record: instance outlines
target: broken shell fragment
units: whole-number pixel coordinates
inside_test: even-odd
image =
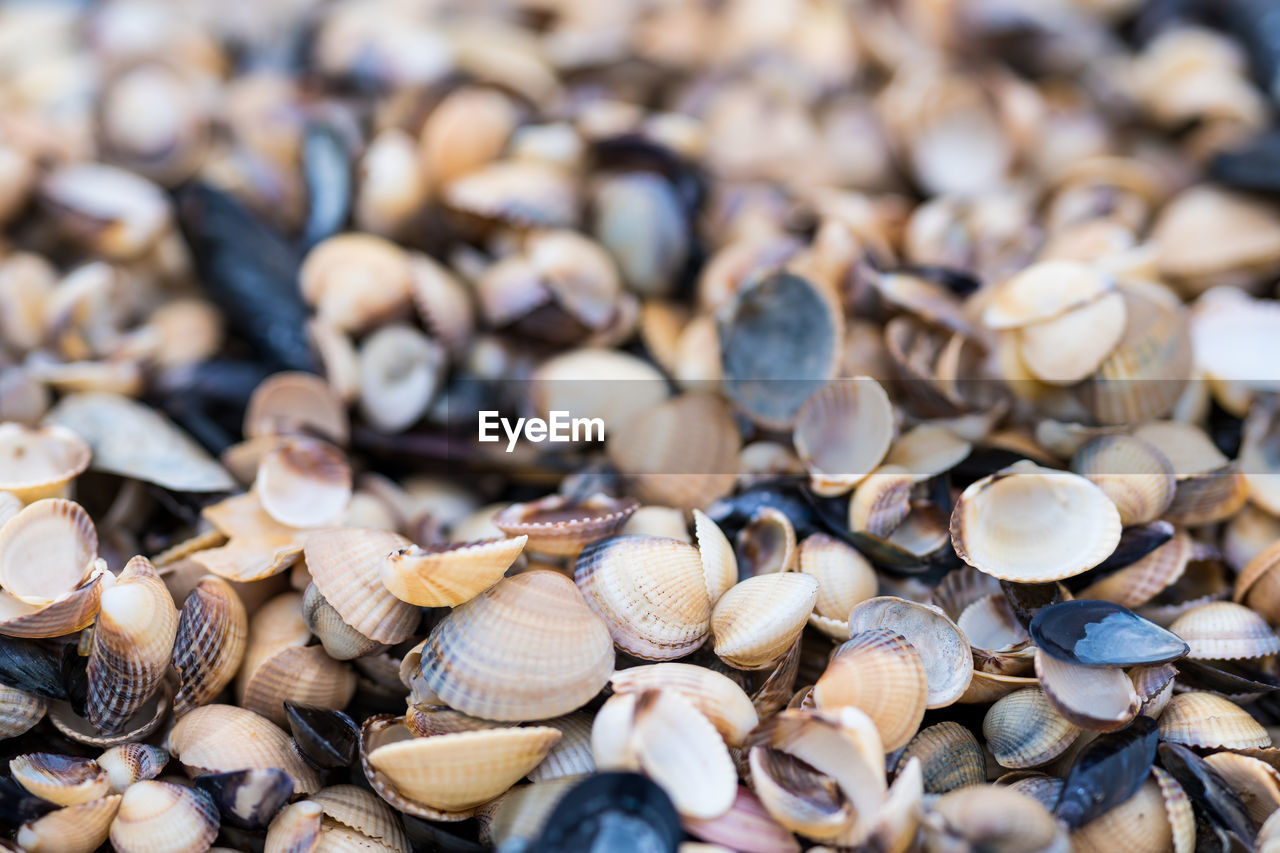
[[[431,607],[457,606],[470,600],[499,581],[522,552],[528,537],[522,535],[506,539],[433,546],[425,549],[415,546],[393,552],[385,557],[380,570],[381,581],[391,593],[401,600],[420,606]]]
[[[850,706],[857,708],[868,716],[875,725],[886,750],[893,751],[905,746],[916,732],[924,715],[928,689],[924,665],[917,650],[900,635],[886,628],[873,628],[856,633],[836,650],[829,665],[815,685],[813,695],[816,707],[823,712]]]
[[[279,523],[296,528],[318,527],[338,521],[352,496],[352,472],[340,451],[324,442],[305,438],[293,438],[282,442],[263,457],[258,467],[254,487],[264,510]]]
[[[532,503],[511,505],[493,517],[493,523],[510,537],[528,536],[527,546],[530,551],[556,556],[575,556],[588,544],[612,536],[620,528],[639,505],[635,500],[610,498],[604,495],[596,495],[577,501],[561,496],[551,496]]]

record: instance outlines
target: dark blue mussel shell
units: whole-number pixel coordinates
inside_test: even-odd
[[[291,732],[303,757],[314,766],[320,769],[334,769],[349,766],[355,757],[359,741],[359,729],[351,718],[342,711],[294,703],[286,701],[284,705]]]
[[[1242,800],[1232,787],[1198,755],[1184,745],[1166,742],[1159,745],[1158,754],[1161,764],[1179,782],[1190,798],[1198,819],[1198,837],[1202,836],[1204,827],[1211,829],[1224,849],[1242,848],[1251,849],[1257,828]]]
[[[208,794],[218,810],[224,823],[243,829],[252,830],[265,829],[275,815],[290,799],[294,792],[294,785],[291,777],[283,771],[275,768],[241,770],[196,776],[193,781],[196,787]]]
[[[1111,667],[1155,664],[1171,662],[1185,656],[1189,651],[1188,645],[1175,634],[1120,605],[1101,600],[1074,600],[1051,605],[1038,612],[1030,623],[1029,630],[1034,644],[1049,655],[1060,660],[1085,666]]]
[[[526,849],[526,853],[675,853],[683,836],[679,817],[666,793],[654,782],[636,773],[610,772],[592,775],[565,793],[547,821],[541,833]]]
[[[1055,815],[1073,829],[1080,827],[1127,800],[1136,793],[1145,780],[1156,757],[1158,737],[1156,722],[1149,717],[1139,715],[1124,729],[1099,736],[1081,751],[1066,776],[1065,783],[1054,808]]]

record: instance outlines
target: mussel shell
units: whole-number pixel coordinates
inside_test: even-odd
[[[225,823],[242,829],[255,830],[265,829],[273,817],[290,799],[294,792],[293,780],[286,772],[274,768],[240,770],[222,773],[198,775],[192,780],[196,786],[210,795]]]
[[[806,538],[814,532],[831,532],[818,516],[813,506],[806,500],[802,490],[797,484],[788,482],[766,482],[714,502],[706,509],[707,516],[718,525],[730,540],[764,508],[774,508],[784,514],[791,523],[799,540]],[[847,517],[847,499],[844,499],[845,509],[836,516],[841,519]],[[841,538],[848,536],[846,530]],[[843,528],[843,520],[838,524]],[[838,498],[832,501],[841,502]]]
[[[1077,591],[1107,575],[1133,564],[1172,539],[1175,532],[1174,526],[1166,521],[1158,520],[1149,523],[1123,528],[1119,542],[1114,552],[1095,568],[1063,582],[1073,591]]]
[[[285,700],[284,705],[290,729],[300,752],[307,761],[319,769],[333,769],[349,766],[356,756],[359,744],[359,728],[349,716],[342,711],[298,704]]]
[[[18,825],[39,818],[57,808],[54,804],[33,795],[8,776],[2,776],[0,780],[0,824],[9,824]]]
[[[1236,793],[1219,775],[1188,747],[1178,744],[1165,742],[1160,744],[1157,751],[1161,764],[1182,786],[1188,794],[1199,817],[1212,827],[1220,829],[1242,841],[1247,849],[1257,829],[1244,804]]]
[[[1124,729],[1098,736],[1079,753],[1067,774],[1064,786],[1053,810],[1055,815],[1073,829],[1080,827],[1128,799],[1142,786],[1155,759],[1158,736],[1155,721],[1145,716],[1138,716]]]
[[[1029,626],[1033,618],[1043,609],[1066,600],[1063,586],[1059,583],[1023,583],[1000,580],[999,584],[1007,599],[1014,614],[1025,627]]]
[[[1085,666],[1111,667],[1167,663],[1183,657],[1189,652],[1189,646],[1173,633],[1119,605],[1103,600],[1074,600],[1053,605],[1042,610],[1032,619],[1029,628],[1034,643],[1047,654],[1060,660]]]
[[[62,649],[52,645],[0,635],[0,682],[25,692],[50,699],[65,700],[69,698],[62,670]]]
[[[1228,696],[1236,696],[1269,692],[1280,690],[1280,678],[1250,666],[1248,662],[1234,661],[1212,661],[1184,658],[1177,663],[1179,685],[1194,690],[1215,692]]]
[[[526,853],[560,853],[564,851],[606,849],[619,853],[644,853],[676,850],[683,836],[680,820],[669,797],[657,784],[636,773],[608,772],[590,776],[568,791],[552,812],[539,836],[526,849]]]

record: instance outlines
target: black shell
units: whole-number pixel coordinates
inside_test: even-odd
[[[0,636],[0,682],[16,689],[50,699],[63,700],[68,698],[63,671],[62,649],[37,641]]]
[[[1240,798],[1218,773],[1190,749],[1179,744],[1165,742],[1159,745],[1158,754],[1161,764],[1182,786],[1191,800],[1200,821],[1215,829],[1215,835],[1225,836],[1228,842],[1234,837],[1250,850],[1257,828]],[[1229,843],[1223,846],[1228,849],[1234,845]]]
[[[1177,663],[1179,685],[1195,690],[1209,691],[1231,696],[1262,693],[1280,690],[1280,679],[1262,670],[1251,667],[1244,661],[1198,660],[1187,658]]]
[[[526,849],[526,853],[563,853],[567,851],[608,850],[612,853],[675,853],[683,836],[680,820],[667,794],[657,784],[636,773],[608,772],[590,776],[565,793],[549,817],[541,833]]]
[[[338,710],[302,705],[287,701],[284,705],[291,732],[303,757],[314,766],[320,769],[334,769],[349,766],[355,757],[359,742],[359,729],[348,715]]]
[[[1149,523],[1127,527],[1122,531],[1120,540],[1112,554],[1097,566],[1088,571],[1064,581],[1067,587],[1073,591],[1078,591],[1112,573],[1133,564],[1172,539],[1176,528],[1167,521],[1158,520]]]
[[[241,770],[196,776],[193,781],[198,788],[208,794],[226,823],[239,828],[251,830],[265,829],[275,815],[292,797],[294,790],[292,778],[282,770],[271,768]]]
[[[1124,729],[1099,736],[1080,752],[1067,775],[1064,786],[1054,808],[1055,815],[1073,829],[1080,827],[1127,800],[1136,793],[1147,777],[1156,756],[1158,737],[1156,722],[1147,716],[1139,716]]]
[[[1029,629],[1034,644],[1049,655],[1060,660],[1085,666],[1112,667],[1168,663],[1183,657],[1189,652],[1189,646],[1173,633],[1117,604],[1101,600],[1075,600],[1054,604],[1039,611],[1031,621]]]

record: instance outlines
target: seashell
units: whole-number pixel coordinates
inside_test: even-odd
[[[110,748],[97,758],[97,763],[107,776],[112,793],[122,793],[135,782],[154,778],[163,771],[169,759],[168,753],[159,747],[136,743],[126,743]]]
[[[581,776],[563,776],[526,785],[517,785],[492,802],[481,807],[479,817],[481,842],[497,847],[517,841],[531,841],[543,831],[551,814],[566,793],[584,780]],[[671,819],[678,823],[678,818]]]
[[[346,445],[349,437],[349,425],[344,406],[322,379],[310,373],[285,371],[273,374],[261,382],[253,391],[246,410],[243,431],[246,438],[301,434],[317,435],[341,446]]]
[[[422,651],[422,674],[427,686],[448,705],[466,713],[492,720],[544,720],[571,712],[593,698],[608,681],[614,666],[613,642],[603,622],[592,612],[570,580],[554,572],[535,570],[503,580],[478,597],[455,609],[434,629]],[[528,672],[538,670],[540,678],[530,682]]]
[[[1031,656],[1029,652],[1030,637],[1025,628],[1017,618],[1005,594],[999,593],[983,597],[968,605],[956,623],[969,639],[975,654],[975,665],[990,671],[1005,672],[1009,674],[1023,674]]]
[[[1158,449],[1139,438],[1129,435],[1105,435],[1089,441],[1077,451],[1072,460],[1072,470],[1088,479],[1100,488],[1115,503],[1124,527],[1148,522],[1160,517],[1173,501],[1175,488],[1174,471],[1171,463]]]
[[[672,690],[681,694],[714,725],[728,746],[738,748],[759,721],[759,717],[748,696],[738,684],[726,676],[707,668],[683,663],[659,663],[628,668],[615,673],[609,681],[615,694],[625,695],[642,693],[651,689]]]
[[[800,847],[794,836],[771,817],[754,793],[745,787],[739,786],[733,805],[725,814],[710,820],[691,818],[685,819],[683,823],[690,834],[705,841],[718,844],[743,853],[799,853]]]
[[[209,703],[232,681],[244,658],[248,632],[248,619],[243,602],[229,583],[215,576],[204,576],[183,604],[177,626],[171,661],[179,676],[179,687],[174,699],[174,715],[180,716],[197,706]]]
[[[801,657],[802,640],[797,640],[790,650],[786,653],[756,690],[751,694],[752,702],[758,714],[762,717],[768,717],[786,705],[794,690]],[[738,671],[730,669],[730,674]]]
[[[952,704],[965,692],[973,674],[973,666],[970,643],[961,630],[938,608],[891,596],[880,596],[861,603],[854,607],[849,616],[850,635],[873,628],[887,628],[902,635],[918,653],[924,664],[928,685],[927,708],[939,708]]]
[[[87,162],[60,166],[45,177],[39,188],[40,199],[55,213],[61,232],[88,251],[103,254],[115,260],[126,260],[139,257],[152,247],[171,224],[171,212],[169,202],[161,188],[134,173],[112,166]]]
[[[388,553],[405,548],[411,543],[403,537],[388,531],[353,528],[335,528],[318,531],[309,535],[304,548],[304,557],[314,583],[327,602],[336,610],[343,621],[368,638],[383,643],[394,644],[407,638],[417,626],[420,614],[411,605],[396,598],[382,585],[380,578],[381,563]]]
[[[956,702],[963,704],[989,704],[1017,690],[1038,685],[1038,680],[1034,677],[1006,675],[986,672],[975,668],[970,685]]]
[[[886,750],[893,751],[905,746],[916,732],[924,715],[928,689],[924,665],[917,650],[902,636],[886,628],[875,628],[854,633],[849,641],[837,648],[826,670],[815,684],[813,696],[818,710],[829,711],[852,706],[866,714],[874,723]]]
[[[865,533],[882,538],[888,538],[902,523],[911,511],[911,493],[916,483],[916,477],[903,469],[882,466],[861,482],[855,489],[849,507],[849,529],[857,533]]]
[[[30,503],[41,499],[63,497],[70,483],[88,467],[92,453],[87,443],[71,430],[56,424],[38,428],[10,422],[0,425],[0,490],[9,492],[24,503]]]
[[[303,300],[316,308],[317,317],[344,330],[354,332],[370,328],[396,314],[409,305],[411,271],[407,252],[394,243],[371,234],[347,233],[336,235],[320,242],[307,254],[297,275]]]
[[[1018,356],[1031,377],[1051,385],[1073,385],[1089,377],[1108,357],[1122,338],[1126,324],[1126,304],[1122,294],[1112,292],[1104,295],[1089,304],[1070,310],[1056,317],[1019,328],[1015,333]]]
[[[741,437],[730,408],[717,396],[705,393],[686,393],[641,409],[613,426],[607,440],[607,451],[610,460],[633,486],[631,490],[642,502],[668,505],[688,510],[704,506],[731,492],[738,472]]]
[[[59,499],[43,499],[28,505],[0,528],[0,585],[12,596],[27,604],[40,606],[49,604],[77,587],[89,576],[98,546],[96,530],[87,512],[75,502]]]
[[[902,468],[921,479],[927,479],[949,471],[968,457],[972,450],[972,444],[944,426],[928,423],[921,423],[902,434],[894,442],[883,461],[883,465]]]
[[[400,819],[383,801],[366,790],[352,785],[333,785],[323,789],[312,797],[312,801],[318,803],[322,808],[325,818],[355,831],[369,841],[377,842],[395,853],[409,853],[411,848]]]
[[[694,509],[692,513],[694,520],[694,530],[699,554],[703,567],[709,600],[712,607],[737,581],[739,576],[736,554],[730,542],[718,525],[699,509]],[[640,513],[650,508],[642,506]]]
[[[841,347],[842,321],[827,290],[794,273],[780,271],[749,280],[723,308],[718,327],[725,392],[737,410],[762,427],[781,431],[792,426],[808,400],[822,389],[835,373]],[[854,477],[872,470],[874,463],[859,471],[847,466],[851,459],[837,458],[830,473]],[[837,398],[852,387],[848,380],[833,386],[832,395]],[[811,458],[813,464],[826,471],[826,452]],[[820,412],[820,404],[813,403],[813,413]]]
[[[1195,796],[1195,804],[1202,807],[1216,826],[1213,830],[1215,835],[1225,834],[1227,844],[1231,843],[1230,835],[1242,840],[1251,836],[1253,824],[1240,797],[1191,749],[1176,743],[1161,743],[1156,750],[1160,761],[1171,777]],[[1190,819],[1185,801],[1182,808],[1183,821],[1194,828],[1197,821]],[[1187,848],[1193,842],[1189,841],[1182,845]],[[1189,834],[1194,838],[1195,832]]]
[[[219,822],[217,810],[207,795],[201,791],[166,782],[140,781],[131,786],[122,796],[117,813],[110,826],[110,839],[113,847],[121,853],[141,853],[151,851],[199,853],[209,848],[218,833]]]
[[[443,185],[492,161],[499,156],[518,123],[518,112],[508,96],[492,89],[469,86],[454,90],[437,104],[424,124],[420,141],[420,155],[423,168],[433,182]]]
[[[740,669],[762,669],[779,660],[797,640],[814,608],[818,593],[818,580],[810,575],[791,572],[776,572],[748,578],[734,586],[720,598],[711,614],[711,631],[715,639],[715,654],[727,663]]]
[[[1035,655],[1035,670],[1045,696],[1062,716],[1075,725],[1085,729],[1108,732],[1125,726],[1139,713],[1140,701],[1133,683],[1120,668],[1089,667],[1062,661],[1048,655],[1040,648]]]
[[[794,528],[786,514],[773,507],[764,506],[758,509],[738,533],[735,539],[735,555],[738,565],[739,577],[750,577],[769,573],[789,571],[795,569],[796,553],[796,536]]]
[[[1171,663],[1133,668],[1130,672],[1130,677],[1134,684],[1134,688],[1141,703],[1139,713],[1157,720],[1172,694],[1175,678],[1180,673]]]
[[[534,502],[513,504],[493,517],[493,523],[510,537],[527,536],[527,547],[531,551],[554,556],[575,556],[588,544],[611,536],[620,528],[639,505],[634,499],[616,499],[600,494],[577,501],[560,495],[552,495]]]
[[[469,543],[452,543],[424,549],[414,546],[390,553],[384,558],[380,571],[382,582],[391,593],[401,600],[418,606],[433,607],[455,606],[470,600],[498,582],[519,556],[527,540],[527,535],[510,538]]]
[[[1134,435],[1152,444],[1169,459],[1176,476],[1176,487],[1173,500],[1163,516],[1172,523],[1192,526],[1223,520],[1240,509],[1248,498],[1248,483],[1236,464],[1227,459],[1204,433],[1192,426],[1170,421],[1154,421],[1136,428]]]
[[[49,706],[48,716],[55,728],[64,736],[75,742],[103,749],[134,741],[139,741],[151,735],[167,717],[173,693],[167,682],[162,681],[159,686],[123,724],[117,733],[104,734],[86,719],[76,714],[68,702],[55,702]]]
[[[1205,757],[1205,763],[1223,779],[1240,797],[1253,821],[1260,826],[1280,805],[1280,771],[1270,764],[1256,758],[1229,752],[1219,752]]]
[[[1095,267],[1074,261],[1057,260],[1037,263],[1027,267],[997,288],[983,311],[982,320],[987,327],[993,329],[1013,329],[1056,318],[1071,310],[1093,303],[1115,288],[1114,282]]]
[[[1041,772],[1024,770],[1006,773],[996,780],[996,784],[1005,785],[1011,789],[1038,801],[1047,809],[1053,809],[1064,786],[1064,780]]]
[[[305,438],[292,438],[279,444],[262,458],[254,485],[263,509],[275,520],[289,527],[308,528],[335,523],[352,497],[351,470],[340,451],[321,441]]]
[[[46,699],[0,683],[0,739],[15,737],[24,733],[39,723],[48,708]]]
[[[655,505],[641,506],[628,520],[620,530],[619,535],[641,535],[677,539],[690,543],[694,541],[686,523],[684,511],[674,507]],[[736,566],[734,566],[734,577],[736,580]],[[732,550],[725,539],[726,547]]]
[[[215,704],[196,708],[178,720],[168,736],[169,750],[190,776],[246,769],[280,769],[287,773],[294,782],[295,791],[301,794],[311,794],[320,789],[320,775],[303,761],[289,736],[265,718],[247,709]]]
[[[1198,659],[1219,659],[1226,660],[1259,658],[1280,652],[1280,639],[1260,615],[1244,606],[1230,602],[1211,602],[1194,608],[1179,616],[1170,627],[1170,631],[1182,638],[1190,648],[1189,656]]]
[[[412,733],[403,725],[403,720],[389,715],[376,715],[366,719],[361,728],[360,760],[362,769],[373,790],[384,800],[400,812],[430,820],[449,822],[461,821],[473,816],[477,812],[474,808],[452,811],[442,811],[410,798],[399,790],[386,774],[374,767],[369,759],[370,754],[381,747],[426,738],[414,738]]]
[[[359,729],[351,718],[339,710],[303,705],[286,700],[284,706],[290,729],[298,749],[304,758],[314,766],[323,769],[333,769],[349,766],[356,756],[359,743]]]
[[[1175,634],[1119,605],[1099,600],[1062,601],[1041,609],[1031,621],[1029,628],[1032,639],[1041,651],[1063,662],[1088,667],[1117,667],[1171,662],[1185,655],[1188,650],[1187,644]]]
[[[392,433],[404,431],[424,414],[439,390],[446,357],[443,347],[416,328],[402,324],[392,324],[381,327],[363,340],[358,354],[359,380],[359,407],[366,421],[382,432]]]
[[[100,610],[94,630],[88,665],[87,719],[100,733],[107,734],[118,733],[157,689],[168,667],[176,636],[179,614],[167,589],[154,568],[145,557],[133,557],[111,587],[102,593]]]
[[[1075,576],[1105,560],[1119,542],[1121,527],[1117,509],[1099,488],[1081,476],[1039,467],[1029,462],[1022,462],[968,486],[957,501],[951,522],[951,539],[958,555],[969,564],[1004,581],[1042,583]]]
[[[1265,729],[1246,712],[1230,700],[1209,693],[1189,692],[1177,694],[1172,697],[1158,721],[1161,740],[1199,748],[1215,748],[1238,749],[1270,746],[1271,740]]]
[[[473,336],[475,324],[474,309],[469,289],[443,265],[424,254],[414,253],[411,257],[412,277],[410,281],[411,294],[418,313],[427,329],[445,345],[450,354],[462,353]]]
[[[91,853],[105,843],[122,800],[121,795],[110,795],[92,801],[59,809],[23,824],[18,831],[16,839],[22,850],[37,853],[48,850],[52,853]]]
[[[324,816],[322,807],[313,800],[303,799],[289,805],[280,810],[269,826],[265,838],[264,853],[292,853],[303,851],[315,851],[318,847]]]
[[[793,439],[797,453],[808,469],[813,490],[821,495],[839,495],[855,486],[879,466],[893,440],[895,427],[892,407],[884,390],[873,378],[861,377],[830,382],[806,400],[796,416]]]
[[[359,191],[355,201],[354,222],[359,231],[389,236],[402,232],[408,222],[421,206],[427,195],[425,176],[420,172],[415,141],[409,134],[398,128],[386,128],[370,140],[359,165]]]
[[[1076,830],[1071,836],[1073,849],[1083,851],[1103,851],[1119,849],[1154,852],[1172,849],[1172,830],[1164,806],[1164,798],[1155,779],[1148,779],[1133,796]]]
[[[101,798],[110,792],[109,778],[95,760],[47,753],[28,753],[9,760],[9,770],[14,780],[32,794],[60,806],[77,805]]]
[[[1238,603],[1242,602],[1250,608],[1261,615],[1272,625],[1280,624],[1280,573],[1275,571],[1275,567],[1280,564],[1280,542],[1275,542],[1254,556],[1242,570],[1236,579],[1233,600]]]
[[[1254,557],[1266,550],[1268,546],[1280,538],[1280,518],[1249,503],[1225,523],[1221,545],[1224,562],[1239,575]]]
[[[939,794],[970,785],[983,784],[986,780],[986,761],[981,745],[968,729],[953,721],[946,721],[922,729],[913,736],[898,759],[898,768],[904,768],[913,758],[920,764],[924,792]]]
[[[997,593],[1002,593],[1002,585],[998,580],[969,566],[961,566],[945,575],[934,591],[934,601],[953,621],[958,620],[966,608],[978,600]]]
[[[586,711],[578,711],[571,714],[546,721],[547,725],[560,731],[561,737],[542,762],[529,772],[528,776],[534,783],[568,777],[574,777],[594,773],[596,769],[591,748],[591,732],[594,715]]]
[[[195,786],[206,795],[225,823],[235,827],[251,830],[265,829],[275,815],[288,803],[294,792],[293,781],[286,772],[276,769],[249,769],[220,773],[194,776]]]
[[[1103,599],[1128,608],[1134,608],[1146,604],[1163,590],[1169,587],[1181,577],[1189,562],[1193,546],[1189,535],[1181,529],[1168,541],[1131,564],[1097,580],[1076,594],[1077,599]]]
[[[284,701],[336,709],[343,708],[351,701],[356,689],[356,676],[348,666],[329,657],[321,646],[293,646],[280,649],[256,667],[244,682],[241,704],[246,708],[261,714],[279,726],[287,725]]]
[[[549,727],[491,729],[399,740],[378,746],[368,752],[369,764],[384,775],[404,797],[444,811],[460,811],[472,808],[501,794],[541,761],[560,738],[560,731]]]
[[[95,560],[87,578],[72,590],[63,594],[47,605],[37,606],[26,603],[0,589],[0,634],[24,638],[45,638],[67,636],[90,626],[97,615],[102,591],[113,579],[102,560]]]
[[[76,433],[92,450],[91,469],[152,483],[174,491],[213,492],[232,490],[236,487],[235,479],[201,447],[156,410],[123,396],[103,391],[88,391],[64,395],[45,417],[45,423],[59,425]]]
[[[478,168],[450,182],[443,190],[442,200],[450,209],[484,220],[490,220],[520,228],[544,227],[549,228],[568,226],[578,219],[579,200],[574,181],[567,171],[555,165],[534,161],[499,160]]]
[[[674,850],[683,835],[681,820],[668,796],[659,785],[636,773],[611,772],[599,774],[580,780],[560,797],[533,844],[553,849],[607,846],[614,826],[625,825],[631,829],[630,839],[653,849]]]
[[[1123,730],[1094,737],[1078,751],[1067,773],[1063,789],[1054,807],[1055,815],[1071,829],[1076,829],[1092,821],[1130,798],[1140,789],[1147,778],[1157,750],[1157,725],[1148,718],[1140,718]]]
[[[1038,767],[1048,764],[1068,749],[1080,733],[1079,729],[1064,718],[1054,707],[1041,689],[1033,687],[1016,690],[997,700],[988,711],[983,721],[983,733],[988,746],[999,766],[1015,769]]]
[[[282,572],[296,562],[302,551],[301,531],[279,524],[263,509],[256,492],[247,492],[203,508],[202,516],[230,540],[227,544],[194,552],[189,557],[209,572],[233,582],[249,582],[263,579]]]
[[[305,625],[321,642],[326,653],[335,660],[348,660],[364,656],[382,649],[387,645],[369,639],[342,620],[335,609],[327,602],[313,583],[309,583],[304,592],[302,614]]]
[[[798,567],[800,572],[814,576],[818,581],[818,595],[810,623],[833,638],[842,639],[848,635],[847,616],[850,609],[876,594],[876,577],[873,567],[859,552],[847,544],[825,534],[814,533],[800,543],[798,551]]]
[[[618,648],[642,659],[661,660],[684,656],[702,644],[710,627],[711,609],[702,558],[698,550],[685,542],[654,537],[617,536],[590,543],[576,559],[575,580],[590,609],[603,620]]]

